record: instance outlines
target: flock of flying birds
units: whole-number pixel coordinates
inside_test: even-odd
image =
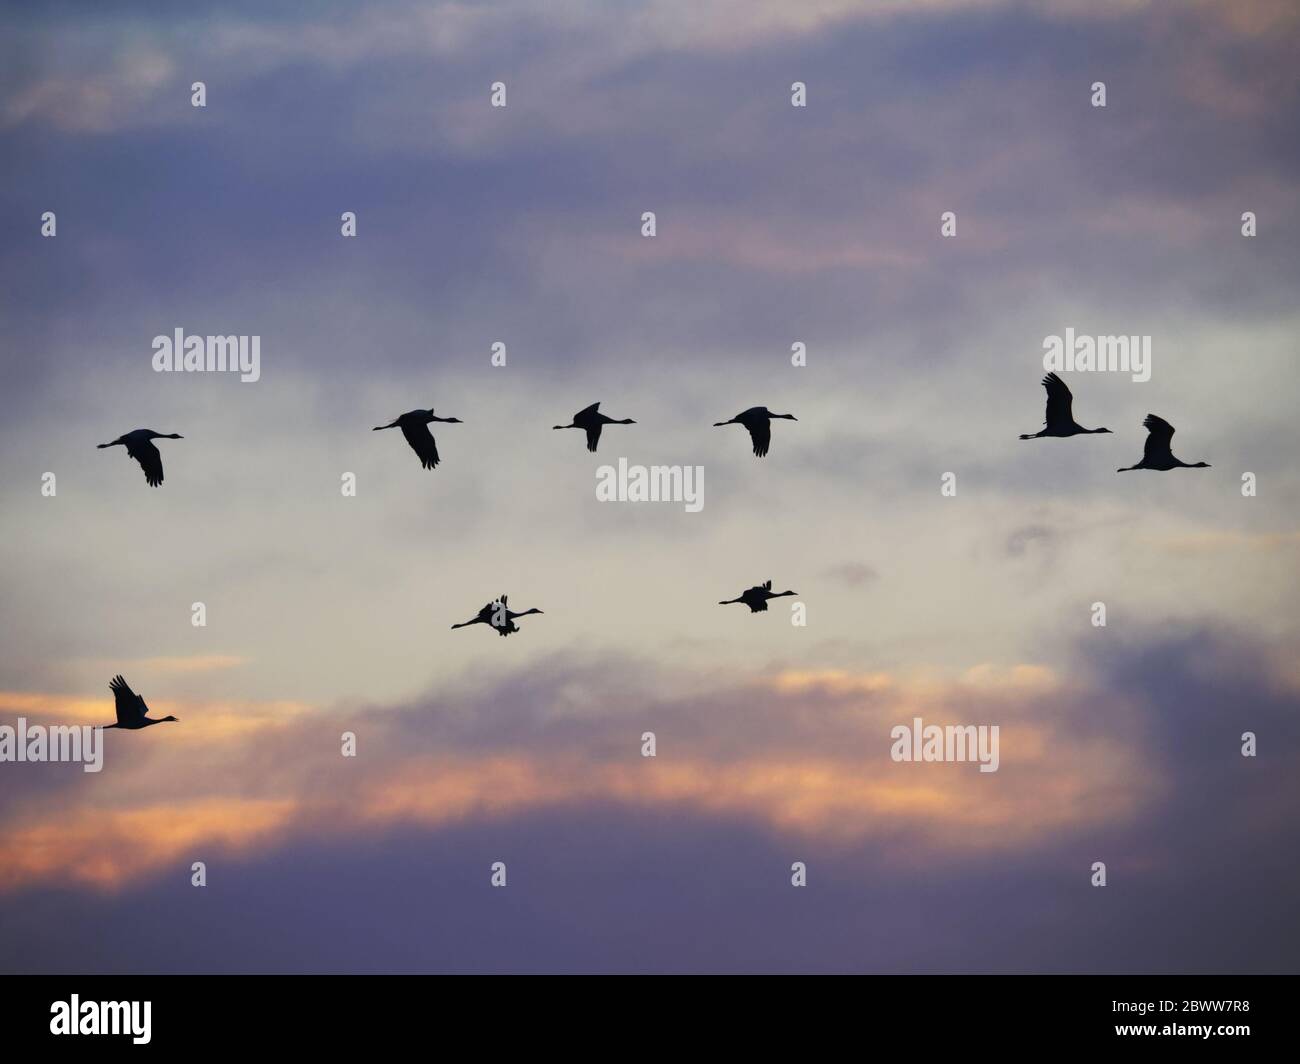
[[[1071,391],[1060,377],[1050,372],[1041,381],[1047,393],[1044,428],[1036,433],[1020,435],[1021,440],[1111,432],[1106,428],[1086,429],[1073,420]],[[429,424],[436,423],[461,424],[459,417],[438,417],[432,408],[408,411],[386,425],[375,426],[374,432],[398,427],[425,469],[434,469],[441,461]],[[1180,468],[1208,468],[1207,462],[1186,463],[1175,457],[1170,449],[1174,426],[1154,414],[1148,414],[1143,423],[1148,432],[1142,459],[1133,466],[1120,468],[1117,472],[1142,469],[1164,471]],[[164,481],[161,455],[152,441],[156,439],[182,439],[180,435],[137,429],[98,447],[124,446],[129,457],[139,462],[149,486],[157,487]],[[119,674],[110,684],[115,696],[117,724],[106,726],[134,730],[177,718],[148,719],[146,705]],[[738,423],[750,433],[754,456],[765,457],[771,444],[771,422],[775,419],[798,420],[793,414],[776,414],[761,406],[747,409],[731,419],[715,423],[714,428]],[[454,629],[487,623],[503,638],[521,630],[515,623],[521,617],[544,613],[535,607],[519,612],[509,610],[505,594],[483,606],[471,620],[450,626]],[[588,451],[596,452],[604,425],[635,425],[632,419],[612,419],[599,411],[599,401],[577,412],[569,425],[555,425],[554,429],[579,429],[585,431]],[[773,592],[771,579],[719,604],[745,604],[752,613],[767,612],[770,599],[798,594],[794,591]]]
[[[1072,412],[1073,395],[1059,375],[1052,372],[1043,377],[1042,383],[1047,393],[1046,411],[1044,428],[1036,433],[1019,435],[1021,440],[1049,437],[1068,437],[1081,434],[1110,433],[1108,428],[1089,429],[1076,424]],[[1142,459],[1133,466],[1119,468],[1117,472],[1142,469],[1164,471],[1180,468],[1210,468],[1207,462],[1186,463],[1174,456],[1171,449],[1171,440],[1175,430],[1171,424],[1155,414],[1148,414],[1142,423],[1148,431]]]
[[[429,428],[430,423],[463,423],[459,418],[437,416],[433,408],[407,411],[388,424],[374,427],[375,432],[398,427],[425,469],[433,469],[441,462],[436,442]],[[120,445],[124,447],[128,456],[139,463],[150,486],[159,487],[164,479],[161,455],[152,441],[156,439],[183,439],[179,434],[164,434],[148,429],[136,429],[97,447],[102,449]],[[761,457],[767,455],[771,438],[770,423],[772,419],[798,420],[794,415],[772,413],[765,407],[752,407],[726,421],[715,423],[715,427],[733,424],[743,425],[751,435],[754,455]],[[554,429],[581,429],[586,433],[588,451],[596,453],[603,426],[611,424],[624,425],[636,424],[633,419],[613,419],[599,412],[600,403],[596,402],[576,413],[570,425],[555,425]]]
[[[1072,411],[1073,396],[1065,382],[1053,371],[1041,380],[1047,394],[1044,428],[1036,433],[1020,435],[1021,440],[1112,432],[1107,428],[1087,429],[1075,422]],[[429,425],[433,423],[462,424],[459,418],[437,416],[433,408],[408,411],[386,425],[374,426],[374,432],[398,427],[425,469],[434,469],[441,460]],[[1185,463],[1174,456],[1171,449],[1174,426],[1156,415],[1148,414],[1143,423],[1148,432],[1142,460],[1117,472],[1141,469],[1166,471],[1176,468],[1209,468],[1206,462]],[[148,429],[135,429],[98,448],[124,446],[129,457],[139,462],[149,485],[157,488],[164,480],[161,455],[152,441],[156,439],[183,439],[179,434],[164,434]],[[778,414],[761,406],[749,408],[729,420],[715,423],[714,428],[738,423],[750,433],[754,456],[765,457],[771,444],[771,422],[776,419],[797,420],[794,414]],[[579,429],[585,431],[588,451],[596,452],[604,425],[636,425],[633,419],[614,419],[600,412],[598,401],[577,412],[569,425],[555,425],[554,429]]]

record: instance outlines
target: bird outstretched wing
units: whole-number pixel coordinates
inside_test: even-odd
[[[114,693],[116,718],[119,725],[129,725],[137,722],[145,717],[145,709],[143,699],[133,692],[123,677],[119,674],[110,681],[110,687]]]
[[[1068,428],[1073,425],[1072,406],[1072,394],[1065,382],[1055,373],[1051,372],[1043,378],[1042,383],[1047,393],[1045,424],[1049,429],[1059,428]]]
[[[748,418],[744,423],[752,438],[754,455],[760,457],[765,456],[769,450],[771,435],[771,428],[769,419],[765,417]]]
[[[598,422],[594,424],[586,426],[587,449],[591,452],[596,452],[602,429],[602,424]]]
[[[409,445],[421,460],[423,468],[432,469],[437,466],[440,460],[435,441],[427,425],[407,422],[401,425],[401,430]]]
[[[153,443],[147,440],[132,440],[127,445],[128,455],[138,461],[150,486],[157,487],[162,483],[164,478],[161,454]]]
[[[766,591],[771,591],[772,587],[772,581],[770,578],[761,585],[762,589]]]
[[[600,402],[598,401],[579,411],[574,417],[574,422],[578,423],[580,419],[593,416],[598,412]]]
[[[1144,445],[1144,456],[1147,460],[1171,457],[1171,440],[1175,430],[1173,426],[1163,419],[1153,414],[1148,414],[1143,423],[1149,434]]]

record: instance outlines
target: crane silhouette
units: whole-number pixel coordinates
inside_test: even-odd
[[[509,611],[507,603],[507,596],[503,594],[499,599],[489,603],[480,609],[475,617],[468,621],[452,625],[452,630],[480,623],[489,624],[503,637],[521,630],[514,623],[516,619],[532,614],[543,614],[542,610],[533,608],[520,612]]]
[[[115,697],[116,724],[99,726],[103,728],[120,728],[130,730],[137,730],[164,722],[175,722],[180,719],[172,715],[156,719],[147,717],[148,707],[141,696],[133,692],[120,673],[109,682]]]
[[[1175,430],[1171,424],[1154,414],[1148,414],[1142,423],[1148,430],[1148,435],[1144,445],[1143,459],[1133,466],[1120,468],[1116,472],[1144,469],[1166,471],[1176,468],[1209,468],[1209,464],[1205,462],[1190,464],[1181,461],[1172,454],[1171,440]]]
[[[139,463],[150,486],[156,487],[162,484],[164,478],[161,454],[151,441],[155,439],[183,439],[180,434],[162,434],[150,429],[138,429],[127,433],[108,443],[97,445],[97,450],[119,445],[124,446],[129,457],[134,459]]]
[[[1047,437],[1067,437],[1079,434],[1110,433],[1108,428],[1087,429],[1079,425],[1074,421],[1072,413],[1072,393],[1062,379],[1054,372],[1049,372],[1041,381],[1047,392],[1046,410],[1044,428],[1035,434],[1021,434],[1019,438],[1023,440]]]
[[[742,603],[748,606],[751,612],[764,612],[768,610],[768,601],[777,597],[794,596],[797,592],[789,590],[778,593],[771,592],[772,582],[770,579],[758,586],[750,587],[737,598],[730,600],[722,600],[717,604],[729,604]]]
[[[376,426],[372,431],[379,431],[395,427],[400,428],[408,444],[420,459],[424,469],[434,469],[439,463],[440,459],[434,438],[428,428],[429,423],[435,422],[450,423],[462,423],[460,419],[454,417],[446,418],[436,416],[432,407],[427,410],[418,409],[404,413],[388,425]]]
[[[727,421],[715,423],[714,428],[732,424],[741,424],[747,429],[752,439],[754,456],[763,457],[768,453],[771,436],[770,421],[776,418],[798,421],[794,414],[778,414],[770,412],[766,407],[751,407]]]
[[[553,425],[554,429],[576,428],[585,430],[587,438],[587,449],[591,452],[596,452],[601,433],[602,427],[607,424],[635,424],[635,420],[629,419],[616,420],[600,413],[598,409],[601,403],[597,402],[585,408],[573,416],[572,425]]]

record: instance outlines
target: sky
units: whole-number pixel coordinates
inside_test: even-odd
[[[1300,12],[1288,1],[563,2],[549,3],[42,4],[6,6],[0,56],[0,631],[0,724],[111,723],[115,673],[177,724],[105,735],[104,767],[0,762],[0,970],[15,972],[1294,972],[1300,964],[1298,592],[1297,345]],[[1150,336],[1152,375],[1066,372],[1078,421],[1112,433],[1023,442],[1043,424],[1043,341],[1065,332]],[[891,760],[891,728],[913,721],[999,726],[1000,768]],[[704,507],[597,500],[597,467],[619,461],[704,467]],[[154,336],[259,335],[261,378],[152,370]],[[425,471],[397,433],[370,429],[429,405],[463,423],[434,426],[443,464]],[[1210,469],[1115,474],[1141,457],[1148,412],[1175,424],[1174,453]],[[140,426],[166,433],[160,489],[108,441]],[[542,608],[506,640],[483,627],[450,630],[503,592],[514,609]],[[762,460],[728,418],[755,404],[785,413]],[[594,401],[614,419],[593,456],[562,424]],[[766,580],[798,594],[761,615],[717,603]]]

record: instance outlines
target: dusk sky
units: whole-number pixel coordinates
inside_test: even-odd
[[[56,3],[6,7],[0,46],[0,631],[0,724],[110,724],[117,672],[173,725],[105,733],[104,767],[0,762],[0,969],[11,972],[740,971],[1293,971],[1300,967],[1300,582],[1300,435],[1295,414],[1300,303],[1300,8],[1291,0],[785,0],[559,0],[554,3]],[[1064,371],[1079,422],[1112,433],[1021,442],[1044,423],[1043,339],[1065,333],[1151,337],[1151,375]],[[892,761],[890,730],[913,721],[1000,727],[1000,767]],[[597,501],[596,468],[619,462],[703,466],[704,505]],[[153,371],[155,335],[259,335],[261,377]],[[443,463],[426,471],[387,421],[428,406],[464,424],[433,425]],[[1148,412],[1176,425],[1174,453],[1210,469],[1120,473],[1142,456]],[[107,441],[141,426],[165,433],[161,488]],[[484,627],[450,630],[503,592],[514,609],[542,608],[506,640]],[[757,404],[785,413],[765,459],[727,418]],[[594,401],[616,419],[590,455],[580,433],[551,431]],[[767,579],[799,593],[761,614],[717,603]]]

